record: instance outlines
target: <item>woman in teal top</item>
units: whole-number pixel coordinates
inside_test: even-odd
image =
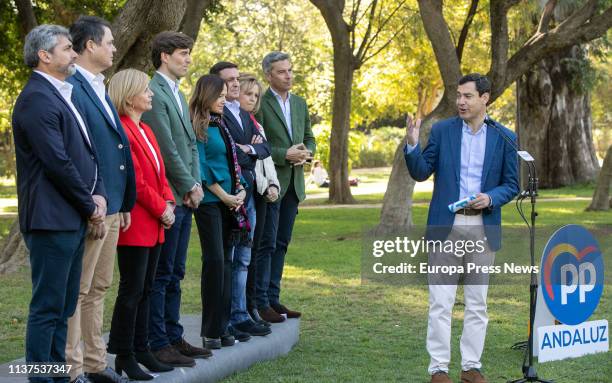
[[[232,189],[232,180],[228,165],[228,155],[224,140],[221,134],[220,127],[209,124],[207,131],[207,141],[205,142],[198,140],[197,144],[199,153],[200,163],[200,171],[202,182],[209,185],[217,183],[225,193],[221,193],[222,197],[232,197],[231,191]],[[201,203],[222,202],[226,203],[213,192],[206,193]]]
[[[193,126],[197,137],[202,183],[207,190],[202,201],[194,214],[200,238],[202,253],[201,295],[203,307],[201,335],[204,339],[204,346],[209,349],[218,349],[222,346],[230,346],[234,344],[234,338],[227,333],[231,307],[231,276],[233,236],[237,222],[246,222],[241,214],[244,210],[242,206],[246,194],[241,181],[240,168],[237,162],[234,143],[221,118],[225,102],[226,86],[223,80],[215,75],[204,75],[197,82],[190,103],[190,110]]]

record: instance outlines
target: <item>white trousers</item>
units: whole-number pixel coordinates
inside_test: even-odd
[[[451,317],[456,295],[457,284],[429,284],[429,309],[427,339],[427,350],[430,355],[429,374],[439,371],[448,372],[451,355]],[[486,298],[489,284],[474,284],[464,283],[464,305],[465,303],[463,330],[460,342],[461,366],[464,371],[469,369],[482,367],[480,360],[483,351],[488,321]],[[456,214],[453,229],[448,239],[452,238],[454,233],[468,226],[476,226],[472,232],[484,239],[484,229],[482,221],[482,215],[474,216],[468,216]],[[494,253],[489,250],[487,245],[487,252],[493,259]]]

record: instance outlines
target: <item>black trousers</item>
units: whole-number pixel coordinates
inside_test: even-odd
[[[209,338],[218,338],[226,332],[229,322],[231,312],[232,282],[232,253],[233,247],[228,245],[231,232],[231,221],[232,217],[228,207],[221,202],[215,203],[204,203],[200,204],[194,215],[198,230],[202,251],[201,296],[203,306],[201,336]]]
[[[149,349],[148,338],[149,298],[156,272],[157,265],[161,249],[161,243],[153,247],[117,246],[120,277],[118,294],[114,308],[108,346],[108,352],[119,355],[128,355],[134,352],[145,351]]]
[[[259,246],[257,258],[257,308],[263,309],[280,305],[280,292],[285,256],[291,239],[294,223],[298,212],[299,200],[294,188],[292,174],[292,179],[288,186],[284,195],[281,199],[267,205],[267,212],[263,235]]]
[[[262,195],[255,191],[254,195],[256,211],[256,224],[254,233],[253,244],[251,251],[251,261],[248,267],[246,290],[246,300],[247,310],[250,311],[257,308],[256,297],[257,260],[257,256],[262,236],[263,236],[267,213],[267,205],[268,203]]]

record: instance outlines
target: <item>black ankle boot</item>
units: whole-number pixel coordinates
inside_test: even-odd
[[[136,361],[146,367],[149,371],[154,372],[165,372],[172,371],[174,368],[171,366],[163,363],[156,359],[154,355],[148,350],[146,351],[136,352],[135,355]]]
[[[115,362],[115,369],[118,374],[122,375],[123,370],[131,380],[151,380],[155,377],[144,372],[140,367],[134,356],[135,355],[117,355]]]

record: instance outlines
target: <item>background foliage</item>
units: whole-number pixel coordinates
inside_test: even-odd
[[[220,2],[215,12],[204,20],[193,54],[193,65],[182,86],[188,96],[199,75],[206,74],[215,61],[226,60],[236,62],[242,71],[254,73],[262,79],[261,60],[270,50],[284,50],[292,56],[296,78],[294,91],[307,99],[314,124],[324,124],[328,128],[318,127],[319,156],[326,164],[330,154],[326,150],[331,122],[331,97],[333,89],[333,66],[331,38],[319,11],[306,0],[227,0]],[[424,115],[436,105],[443,89],[435,58],[420,19],[416,0],[409,0],[388,30],[403,30],[388,47],[357,70],[354,84],[351,116],[350,161],[352,167],[363,167],[372,164],[388,164],[392,141],[401,135],[376,131],[385,126],[403,127],[406,113]],[[3,21],[0,42],[4,52],[0,57],[0,175],[14,175],[14,163],[10,130],[10,118],[13,104],[29,73],[22,60],[23,38],[14,1],[0,1],[0,17]],[[609,50],[609,45],[606,38],[593,42],[587,51],[589,61],[587,66],[577,66],[582,82],[576,85],[592,90],[592,109],[595,145],[601,158],[612,141],[610,127],[612,122]],[[56,23],[68,25],[80,14],[94,14],[112,20],[124,4],[125,0],[104,1],[90,0],[34,0],[34,10],[39,23]],[[464,73],[477,71],[486,72],[489,66],[490,48],[490,33],[488,7],[489,0],[480,1],[465,47],[462,63]],[[511,10],[509,17],[511,52],[523,44],[537,19],[538,1],[530,0]],[[514,128],[515,110],[515,88],[511,87],[491,107],[490,114],[510,128]],[[454,40],[458,38],[470,5],[468,1],[447,1],[444,5],[444,13]],[[581,2],[564,0],[561,8],[570,8]]]

